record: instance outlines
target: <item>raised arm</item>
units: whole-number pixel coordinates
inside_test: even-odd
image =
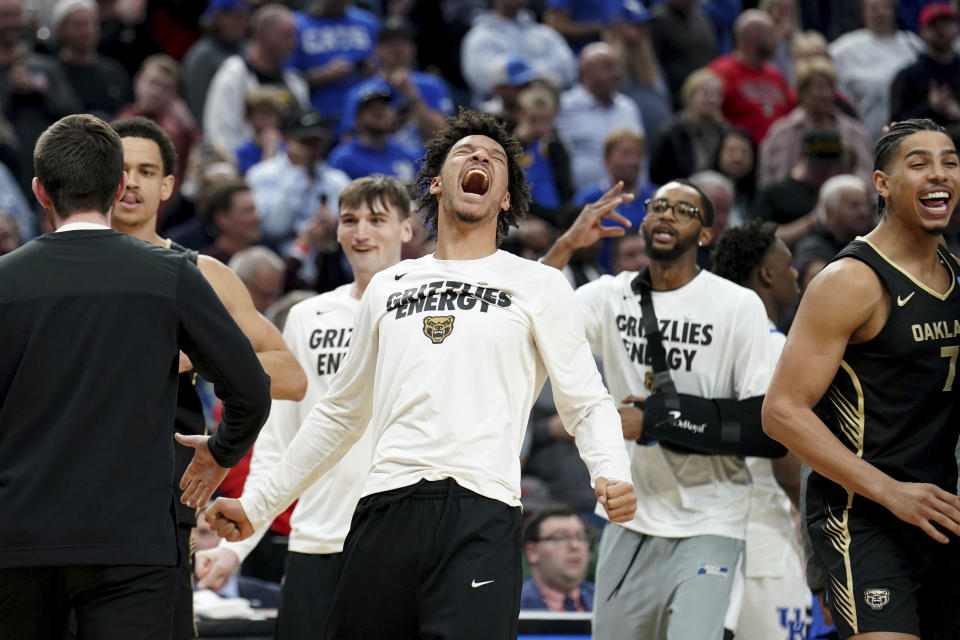
[[[803,298],[777,366],[762,411],[764,429],[767,434],[784,444],[815,471],[851,490],[882,505],[902,520],[918,526],[937,541],[946,543],[948,539],[931,524],[935,522],[960,535],[960,499],[931,484],[899,482],[849,450],[813,412],[813,408],[827,390],[840,366],[847,343],[862,342],[875,336],[884,325],[889,314],[890,300],[880,281],[868,266],[853,259],[844,259],[829,265],[814,279]]]
[[[613,219],[630,228],[631,223],[614,209],[621,204],[632,201],[635,195],[623,192],[623,182],[619,181],[613,187],[597,200],[584,206],[569,229],[561,235],[542,259],[542,263],[557,269],[563,269],[577,249],[589,246],[603,238],[626,235],[626,230],[618,226],[604,226],[603,219]]]
[[[250,341],[264,369],[271,377],[271,396],[276,399],[301,400],[306,392],[307,380],[303,370],[288,347],[279,331],[273,324],[257,311],[245,286],[238,276],[221,262],[208,256],[200,255],[198,262],[201,271],[240,328]]]

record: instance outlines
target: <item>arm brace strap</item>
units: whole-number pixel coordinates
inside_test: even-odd
[[[642,441],[655,440],[668,447],[707,455],[731,455],[776,458],[786,454],[786,448],[763,433],[761,421],[761,409],[764,397],[759,396],[738,401],[733,399],[710,399],[684,394],[678,394],[672,398],[667,394],[654,394],[636,405],[644,411],[643,436]],[[672,408],[677,404],[679,399],[679,409]]]

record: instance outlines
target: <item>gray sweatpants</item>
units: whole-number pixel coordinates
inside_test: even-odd
[[[735,580],[741,580],[744,541],[718,536],[698,536],[687,538],[661,538],[642,535],[615,524],[608,524],[604,529],[599,548],[593,631],[596,640],[723,640],[725,615],[731,607],[731,594]]]

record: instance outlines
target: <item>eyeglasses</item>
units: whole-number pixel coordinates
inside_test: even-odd
[[[658,217],[665,215],[668,210],[672,210],[674,215],[678,222],[686,223],[696,218],[700,218],[700,209],[692,204],[683,201],[679,201],[672,205],[664,198],[660,198],[653,200],[647,199],[644,204],[649,214],[652,214]]]
[[[569,543],[573,542],[585,545],[589,543],[589,537],[584,533],[571,534],[561,533],[555,533],[545,537],[539,538],[538,542],[547,542],[556,544],[563,543]]]

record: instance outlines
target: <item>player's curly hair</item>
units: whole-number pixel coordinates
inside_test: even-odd
[[[443,128],[427,143],[425,156],[414,185],[418,204],[428,231],[436,235],[439,202],[437,197],[428,191],[433,178],[440,175],[442,167],[450,150],[456,142],[469,135],[483,135],[497,142],[504,150],[507,156],[508,188],[510,195],[510,208],[499,213],[497,225],[497,245],[507,236],[510,226],[516,226],[525,217],[529,207],[531,196],[519,158],[522,152],[521,143],[507,132],[497,119],[488,114],[461,108],[457,117],[448,119]]]
[[[719,239],[713,254],[713,273],[746,287],[751,276],[762,263],[765,257],[776,242],[776,223],[767,220],[755,219],[741,225],[726,229]]]

